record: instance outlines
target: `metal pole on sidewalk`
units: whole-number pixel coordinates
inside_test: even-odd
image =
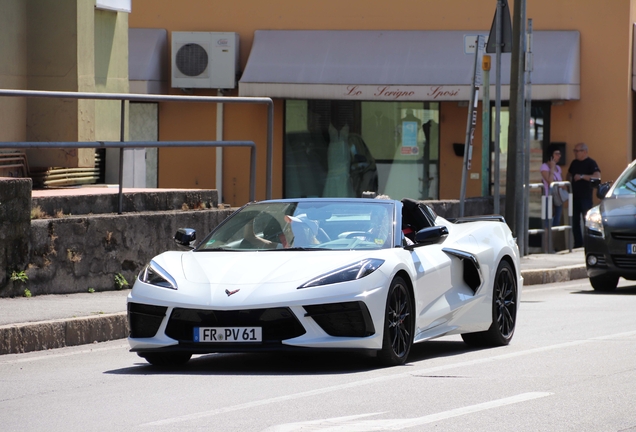
[[[124,148],[119,148],[119,193],[118,214],[122,215],[123,211],[123,184],[124,152]],[[121,99],[121,103],[120,136],[120,142],[124,143],[125,139],[125,107],[126,101]]]
[[[480,65],[481,59],[483,55],[484,43],[485,38],[482,34],[476,37],[475,48],[475,55],[471,91],[471,98],[469,106],[466,133],[462,174],[462,180],[460,192],[460,210],[459,208],[460,217],[464,217],[464,212],[466,189],[466,184],[468,173],[471,167],[474,133],[477,120],[477,111],[479,87],[482,82],[482,77]]]
[[[494,214],[501,214],[500,205],[500,137],[501,133],[500,128],[501,106],[501,66],[502,44],[502,37],[501,33],[502,27],[502,16],[503,16],[501,0],[497,0],[496,15],[496,88],[495,111],[494,152],[494,208]]]
[[[525,90],[525,69],[524,65],[525,57],[525,18],[526,0],[516,0],[515,4],[513,24],[513,43],[511,63],[510,90],[510,118],[508,138],[508,158],[506,178],[506,219],[513,233],[517,240],[520,251],[523,255],[525,248],[525,236],[523,232],[524,225],[523,221],[525,212],[524,208],[527,204],[524,200],[523,184],[525,177],[524,167],[525,149],[523,142],[525,126],[524,108]]]
[[[489,55],[484,55],[482,60],[483,80],[482,123],[482,197],[490,196],[490,128],[490,77],[491,59]]]
[[[526,37],[525,76],[525,108],[524,136],[525,146],[524,181],[524,222],[523,231],[525,238],[524,256],[529,254],[529,210],[530,156],[530,133],[531,105],[531,87],[532,59],[532,19],[528,19],[528,25]],[[552,237],[550,232],[550,238]]]

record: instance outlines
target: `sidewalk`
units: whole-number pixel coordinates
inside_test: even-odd
[[[129,290],[93,293],[85,293],[61,295],[46,295],[29,298],[0,298],[0,354],[5,354],[35,351],[127,338],[126,299]],[[567,251],[554,254],[531,254],[521,259],[521,271],[524,278],[524,287],[528,289],[536,285],[586,278],[583,249],[575,249],[571,253]]]

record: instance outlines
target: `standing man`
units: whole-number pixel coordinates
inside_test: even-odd
[[[601,173],[597,163],[588,156],[588,146],[584,143],[577,143],[574,148],[575,159],[572,161],[568,170],[568,180],[572,183],[573,199],[573,216],[572,227],[574,239],[574,248],[579,248],[583,246],[582,229],[582,225],[581,221],[593,205],[593,192],[592,179],[600,180]]]

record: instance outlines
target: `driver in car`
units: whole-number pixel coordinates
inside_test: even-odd
[[[318,223],[309,219],[305,215],[297,216],[285,215],[285,220],[287,223],[283,229],[275,236],[277,241],[273,241],[268,239],[257,236],[254,231],[254,225],[253,221],[245,225],[244,230],[244,240],[247,244],[259,248],[270,249],[300,247],[305,247],[313,245],[320,244],[320,242],[316,237],[318,230]]]

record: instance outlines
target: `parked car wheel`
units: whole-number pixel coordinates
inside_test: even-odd
[[[591,284],[595,291],[606,292],[614,291],[617,287],[619,276],[603,275],[598,276],[594,276],[589,278]]]
[[[493,321],[489,329],[483,332],[467,333],[461,335],[464,342],[474,346],[501,346],[509,344],[513,336],[516,324],[517,304],[517,290],[516,281],[512,267],[507,261],[501,261],[497,270],[494,283],[492,307]]]

